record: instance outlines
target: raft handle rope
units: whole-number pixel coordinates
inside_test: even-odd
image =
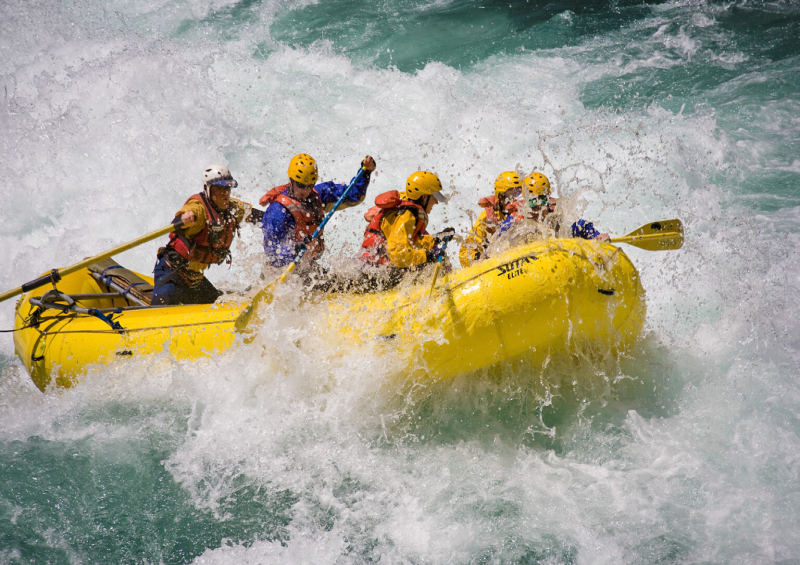
[[[111,315],[107,316],[99,309],[92,308],[88,309],[77,306],[75,300],[68,295],[56,290],[52,290],[39,297],[30,297],[29,302],[33,305],[43,309],[52,309],[59,310],[63,312],[73,312],[79,314],[89,315],[97,318],[108,324],[114,331],[122,331],[125,329],[117,321],[113,320],[113,314],[122,313],[122,308],[115,308],[111,310]],[[62,304],[58,302],[64,302],[67,304]],[[102,310],[108,311],[107,308]]]
[[[37,327],[33,325],[26,325],[19,328],[12,329],[8,330],[0,330],[0,333],[11,333],[35,327]]]
[[[94,294],[89,294],[71,295],[71,297],[75,302],[79,302],[83,300],[110,298],[122,297],[122,293],[96,293]],[[37,316],[31,316],[26,320],[27,324],[21,327],[8,330],[0,330],[0,333],[10,333],[38,327],[40,322],[39,320],[34,321],[34,318],[38,318],[38,314]],[[119,311],[131,309],[137,309],[142,307],[131,307],[127,308],[96,309],[99,312],[111,311],[115,313]],[[42,308],[40,305],[37,312],[41,312]]]

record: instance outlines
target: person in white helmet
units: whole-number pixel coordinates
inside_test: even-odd
[[[221,294],[204,275],[204,271],[212,264],[230,263],[230,246],[250,206],[230,197],[231,189],[239,185],[233,178],[228,168],[222,165],[212,165],[203,171],[203,191],[190,197],[174,217],[175,232],[170,234],[170,243],[158,250],[158,259],[154,269],[154,288],[151,305],[203,304],[213,303]]]

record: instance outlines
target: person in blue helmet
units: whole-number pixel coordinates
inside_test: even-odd
[[[288,168],[289,183],[272,189],[259,200],[260,204],[267,207],[262,219],[263,243],[268,264],[277,268],[286,267],[293,261],[301,244],[306,242],[307,250],[299,267],[307,267],[314,265],[324,251],[324,240],[321,233],[315,241],[310,241],[310,237],[321,223],[326,212],[342,195],[349,185],[330,182],[317,184],[318,172],[316,161],[309,154],[298,154],[293,157]],[[371,172],[375,170],[376,164],[372,157],[368,156],[361,162],[365,172],[349,192],[339,209],[355,206],[363,202],[369,185]]]

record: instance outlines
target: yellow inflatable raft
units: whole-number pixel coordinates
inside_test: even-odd
[[[307,300],[315,309],[326,306],[330,331],[343,334],[351,344],[372,343],[401,354],[407,365],[421,368],[433,379],[447,379],[509,359],[525,356],[538,360],[582,343],[620,350],[632,344],[641,333],[645,316],[644,292],[637,271],[623,251],[611,244],[575,239],[536,241],[442,277],[429,299],[430,281],[389,291],[370,294],[315,294]],[[15,320],[15,350],[42,391],[54,381],[57,386],[72,386],[90,365],[122,362],[133,357],[167,351],[177,359],[197,359],[230,348],[235,342],[234,322],[250,302],[245,300],[211,305],[155,307],[147,306],[152,279],[125,270],[110,261],[75,272],[58,283],[59,294],[41,289],[23,295],[17,304]]]

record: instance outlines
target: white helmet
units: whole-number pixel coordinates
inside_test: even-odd
[[[203,177],[203,184],[205,189],[208,190],[211,186],[215,186],[233,188],[237,187],[238,183],[233,178],[228,168],[223,165],[211,165],[204,170]]]

